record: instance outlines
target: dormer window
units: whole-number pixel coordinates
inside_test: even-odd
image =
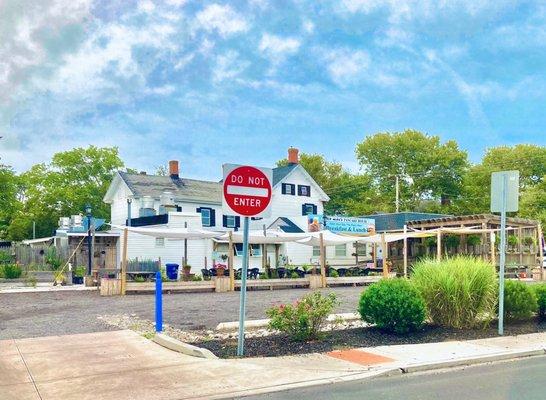
[[[311,195],[311,190],[310,186],[306,185],[298,185],[298,194],[299,196],[303,196],[310,197]]]
[[[282,183],[282,194],[291,195],[295,195],[295,191],[296,187],[295,184],[286,183]]]

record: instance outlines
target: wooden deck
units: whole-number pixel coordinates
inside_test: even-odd
[[[299,288],[308,288],[310,285],[310,277],[290,279],[247,279],[247,288],[250,290],[269,290]],[[163,282],[162,286],[163,292],[196,292],[215,291],[215,280],[208,281],[186,282]],[[351,286],[364,285],[379,281],[382,276],[360,276],[356,277],[340,277],[336,278],[330,277],[326,277],[327,286]],[[155,282],[127,282],[126,287],[126,293],[130,294],[143,293],[151,293],[155,291]],[[241,284],[241,280],[235,280],[235,289],[240,290]]]

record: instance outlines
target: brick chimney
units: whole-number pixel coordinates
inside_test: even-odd
[[[169,162],[169,174],[172,179],[179,179],[179,162],[176,160],[172,160],[170,161]]]
[[[291,147],[288,150],[288,160],[289,164],[298,164],[299,162],[299,154],[298,156],[299,151],[297,148]]]

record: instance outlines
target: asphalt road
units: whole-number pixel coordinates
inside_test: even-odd
[[[293,399],[304,400],[308,399],[317,400],[362,400],[371,399],[392,400],[396,399],[413,400],[545,400],[546,396],[545,378],[546,374],[546,356],[513,361],[483,365],[426,374],[413,374],[328,385],[251,397],[245,397],[244,400],[281,400]]]
[[[33,337],[106,331],[117,329],[102,322],[96,317],[109,314],[133,314],[143,319],[154,320],[154,295],[134,295],[110,297],[100,297],[98,292],[78,291],[74,292],[8,293],[0,294],[0,339]],[[221,322],[237,321],[238,317],[239,303],[239,292],[227,293],[195,293],[165,294],[163,298],[164,322],[182,330],[201,329],[211,329]],[[271,290],[249,291],[247,297],[247,319],[265,319],[265,310],[272,305],[287,302],[292,302],[310,292],[306,289]],[[335,312],[356,312],[359,297],[364,287],[340,287],[324,289],[325,292],[336,292],[341,303]]]

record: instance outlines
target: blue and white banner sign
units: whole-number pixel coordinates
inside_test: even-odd
[[[326,216],[324,219],[326,229],[332,232],[338,233],[357,234],[371,234],[375,233],[375,220],[373,219],[353,217],[333,216]]]

